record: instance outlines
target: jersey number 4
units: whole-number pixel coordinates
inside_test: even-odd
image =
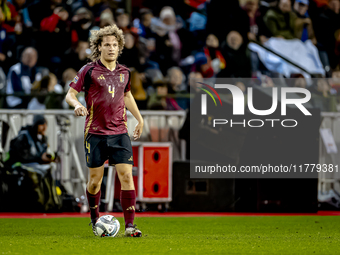
[[[112,99],[114,96],[114,89],[113,85],[111,90],[111,84],[108,88],[108,92],[112,94]]]

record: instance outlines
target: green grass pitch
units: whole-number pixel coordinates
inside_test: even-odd
[[[23,219],[0,219],[0,255],[5,254],[87,254],[167,254],[289,254],[340,254],[340,217],[334,216],[266,216],[262,217],[255,216],[249,217],[164,217],[136,218],[135,222],[145,235],[141,238],[126,238],[121,236],[113,238],[100,238],[93,235],[87,218]],[[123,219],[119,218],[122,227]],[[119,232],[123,234],[123,227]]]

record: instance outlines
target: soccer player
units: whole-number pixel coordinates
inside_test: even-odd
[[[97,31],[91,31],[90,46],[92,52],[90,58],[92,61],[81,68],[74,79],[70,84],[70,88],[66,96],[66,100],[69,105],[75,108],[75,115],[80,116],[86,116],[84,140],[86,162],[89,169],[89,181],[87,185],[87,196],[90,209],[92,228],[95,235],[97,235],[94,227],[95,223],[99,217],[99,209],[100,191],[104,170],[104,162],[108,159],[110,165],[115,165],[121,185],[120,201],[124,212],[125,228],[125,236],[141,237],[143,233],[133,224],[135,213],[135,204],[136,198],[134,185],[132,175],[133,160],[131,142],[128,133],[127,125],[126,106],[138,122],[133,133],[134,141],[141,136],[143,128],[143,120],[130,90],[130,72],[128,68],[118,63],[117,58],[122,52],[125,43],[123,33],[115,24],[111,26],[107,26]],[[81,91],[85,91],[86,108],[77,100],[76,95]]]

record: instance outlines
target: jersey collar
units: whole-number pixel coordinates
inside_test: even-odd
[[[99,58],[98,63],[98,64],[107,70],[110,71],[101,61]],[[116,62],[116,66],[114,70],[110,72],[115,72],[118,68],[119,70],[119,64],[117,60]]]

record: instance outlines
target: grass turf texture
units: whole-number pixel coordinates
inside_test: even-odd
[[[334,216],[283,216],[267,217],[205,217],[189,218],[183,217],[155,218],[137,218],[135,222],[145,235],[141,238],[128,238],[124,237],[106,238],[95,237],[88,225],[90,219],[84,218],[25,219],[0,219],[0,254],[92,254],[191,254],[226,253],[246,254],[250,253],[271,254],[339,254],[340,236],[340,217]],[[122,227],[123,219],[119,218]],[[123,227],[119,232],[123,235]]]

